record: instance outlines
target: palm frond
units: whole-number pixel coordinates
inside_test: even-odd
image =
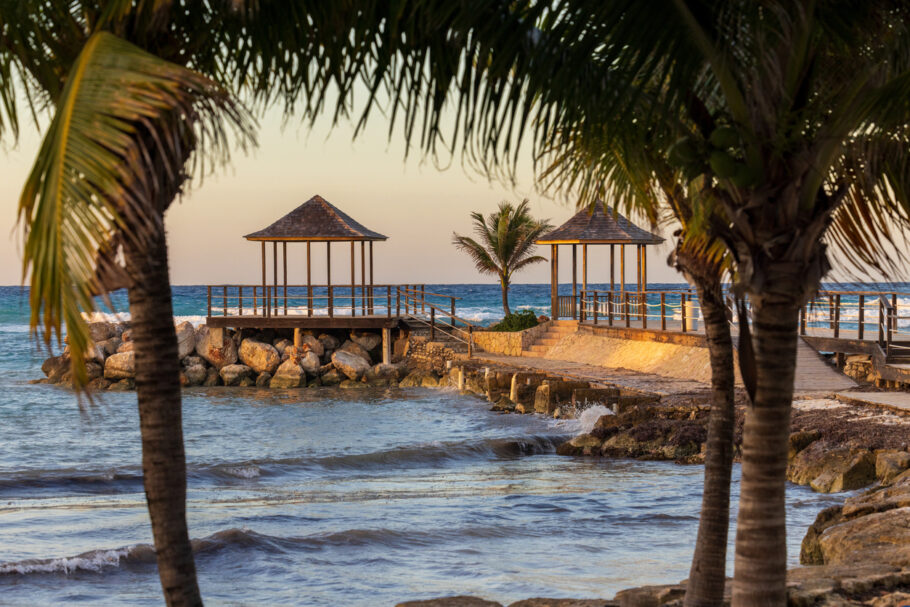
[[[118,234],[139,243],[162,228],[162,212],[185,180],[185,165],[194,149],[196,161],[224,161],[228,148],[228,129],[234,129],[243,139],[249,136],[249,122],[240,108],[212,81],[188,69],[168,63],[111,34],[103,32],[92,35],[69,72],[54,115],[21,196],[18,218],[25,232],[23,276],[30,276],[31,327],[48,345],[54,334],[59,341],[64,321],[77,382],[85,382],[83,355],[92,348],[82,314],[95,308],[92,291],[96,257]]]

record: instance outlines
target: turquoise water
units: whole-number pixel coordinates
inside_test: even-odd
[[[580,421],[556,421],[536,416],[494,415],[485,401],[444,391],[384,389],[355,394],[337,389],[286,391],[199,388],[184,391],[185,431],[189,471],[189,526],[198,550],[199,580],[208,605],[391,605],[402,600],[454,594],[477,594],[506,603],[531,596],[609,596],[630,585],[678,581],[687,575],[700,502],[701,467],[652,462],[598,460],[555,456],[555,444],[582,430]],[[27,337],[27,304],[20,289],[0,288],[0,571],[0,603],[7,605],[161,605],[141,480],[138,425],[134,393],[106,393],[98,402],[80,407],[72,393],[58,387],[26,383],[39,376],[43,354]],[[794,486],[789,492],[790,558],[795,565],[802,534],[822,507],[841,500]],[[497,286],[432,286],[465,295],[462,307],[493,318],[498,304]],[[201,287],[176,287],[175,314],[198,317],[205,303]],[[522,286],[513,292],[513,305],[545,310],[548,286]]]

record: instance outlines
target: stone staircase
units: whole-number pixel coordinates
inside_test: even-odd
[[[578,320],[555,320],[547,327],[547,331],[539,336],[532,345],[522,352],[522,356],[535,357],[541,357],[545,356],[547,352],[563,338],[576,332],[578,327]]]

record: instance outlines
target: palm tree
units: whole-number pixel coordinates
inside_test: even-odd
[[[623,147],[609,147],[589,131],[585,137],[567,138],[571,145],[559,145],[548,151],[549,164],[541,176],[545,187],[560,190],[578,190],[578,182],[610,184],[600,192],[628,211],[641,213],[654,224],[668,213],[681,228],[676,231],[676,246],[669,262],[696,288],[708,343],[711,371],[711,404],[706,445],[703,499],[697,536],[685,598],[686,607],[718,607],[723,604],[725,588],[731,478],[734,455],[735,379],[733,346],[723,282],[732,273],[732,259],[721,240],[706,237],[695,209],[700,205],[699,198],[710,194],[701,183],[682,187],[679,170],[670,164],[653,140],[653,133],[631,130]],[[681,118],[680,124],[694,129],[697,123],[692,115]],[[642,102],[642,114],[648,109]]]
[[[479,212],[471,213],[475,232],[480,242],[469,237],[453,234],[453,243],[458,249],[466,252],[473,260],[478,271],[483,274],[492,274],[498,276],[500,282],[503,308],[505,316],[511,315],[508,299],[508,294],[513,274],[530,265],[545,261],[544,257],[531,254],[535,241],[552,227],[546,220],[540,221],[533,219],[528,210],[529,202],[526,198],[516,207],[507,202],[500,203],[497,211],[485,217]]]
[[[910,108],[905,101],[910,85],[910,49],[907,45],[910,10],[904,2],[772,2],[668,0],[664,2],[569,2],[554,10],[577,23],[586,12],[587,26],[578,25],[577,43],[602,65],[601,85],[588,88],[589,103],[584,100],[585,80],[563,88],[563,98],[541,99],[538,106],[517,104],[498,121],[497,108],[478,110],[495,123],[485,128],[494,135],[477,144],[488,155],[510,137],[512,125],[534,115],[538,123],[537,146],[550,148],[592,130],[596,138],[607,132],[607,146],[619,145],[631,127],[649,133],[659,144],[680,131],[678,122],[693,96],[704,100],[712,130],[691,132],[664,153],[682,171],[681,188],[696,183],[708,194],[694,199],[693,210],[707,239],[723,241],[735,263],[734,290],[751,302],[751,324],[741,322],[742,344],[754,345],[754,359],[741,358],[743,376],[752,404],[746,416],[733,597],[734,605],[783,605],[786,600],[785,483],[799,309],[817,289],[828,268],[828,244],[841,244],[855,264],[869,263],[892,273],[898,266],[877,243],[894,241],[893,225],[910,226],[908,134],[910,130]],[[544,73],[525,74],[517,61],[510,87],[515,91],[546,79]],[[653,111],[636,117],[642,97],[653,95]],[[658,29],[647,25],[655,13],[671,15]],[[599,195],[595,181],[582,198]],[[575,43],[567,41],[562,52],[571,54]],[[542,30],[542,48],[546,49],[547,29]],[[532,86],[527,93],[533,97],[541,90]]]
[[[510,13],[506,3],[481,3],[464,14],[445,2],[390,6],[384,2],[338,2],[327,5],[274,0],[209,2],[194,0],[0,0],[0,136],[18,136],[22,104],[45,125],[44,138],[20,201],[20,220],[25,232],[24,275],[30,278],[31,326],[49,346],[65,322],[77,389],[86,383],[83,355],[92,345],[82,313],[95,309],[94,295],[126,286],[132,318],[144,482],[162,586],[168,605],[201,605],[185,512],[186,478],[176,337],[174,331],[164,216],[172,201],[184,191],[191,177],[227,160],[232,143],[243,147],[254,142],[251,110],[282,102],[286,112],[313,117],[323,108],[331,84],[339,89],[335,118],[348,112],[354,82],[366,78],[371,89],[368,111],[379,88],[395,80],[393,73],[412,74],[399,51],[407,40],[422,63],[420,40],[437,43],[438,29],[462,31],[465,19],[485,15],[489,37]],[[439,115],[444,99],[431,99],[429,115]]]

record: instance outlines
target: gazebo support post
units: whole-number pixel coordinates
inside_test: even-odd
[[[263,286],[262,294],[263,316],[268,316],[268,308],[266,292],[267,288],[267,279],[266,256],[266,241],[261,241],[261,259],[262,281],[262,288]]]
[[[351,292],[351,315],[356,317],[356,289],[355,282],[356,284],[355,263],[355,243],[352,239],[350,243],[350,266],[351,274],[350,278]]]
[[[313,314],[313,294],[311,280],[311,241],[306,241],[306,268],[307,290],[307,314],[310,318]]]
[[[571,313],[573,319],[577,319],[577,245],[573,244],[572,247],[572,300]]]
[[[620,244],[620,274],[619,278],[621,295],[621,301],[625,302],[625,245]]]
[[[274,314],[277,315],[278,309],[278,296],[277,289],[278,283],[277,246],[277,241],[272,241],[273,247],[272,246],[273,257],[273,274],[272,300],[272,305],[274,309]]]
[[[370,297],[370,313],[373,314],[375,313],[374,298],[374,284],[373,261],[373,241],[369,241],[369,279],[370,291],[369,289]]]
[[[327,286],[328,308],[329,317],[334,317],[334,312],[333,289],[331,283],[331,241],[326,241],[327,249]]]
[[[361,252],[361,307],[362,315],[367,315],[366,283],[366,273],[365,250],[366,248],[365,241],[361,241],[360,254]]]
[[[611,292],[615,290],[615,245],[610,243],[610,290]]]
[[[558,245],[552,243],[551,248],[551,275],[550,279],[551,285],[551,316],[553,320],[557,320],[559,318],[558,295]]]
[[[287,276],[287,242],[282,242],[283,264],[283,287],[284,309],[284,314],[287,315],[288,311],[288,292],[287,287],[288,283]]]
[[[648,291],[647,280],[647,248],[643,244],[642,251],[642,291]]]
[[[382,332],[382,360],[383,364],[391,364],[391,328],[383,328],[381,334]]]

